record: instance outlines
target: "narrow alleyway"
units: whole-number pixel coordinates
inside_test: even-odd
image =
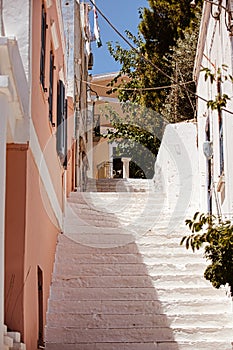
[[[82,193],[72,193],[67,204],[65,223],[65,231],[59,238],[47,317],[46,336],[46,350],[194,350],[230,350],[232,337],[232,320],[231,305],[223,290],[217,291],[202,277],[205,263],[201,253],[195,255],[179,245],[180,240],[186,231],[183,219],[176,217],[176,225],[169,225],[170,214],[166,207],[164,193],[153,190],[153,182],[144,180],[104,180],[89,185],[90,192]]]

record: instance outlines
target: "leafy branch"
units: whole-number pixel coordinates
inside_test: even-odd
[[[186,220],[186,224],[193,234],[183,237],[180,243],[182,246],[184,243],[187,249],[191,248],[194,252],[204,246],[204,255],[207,260],[211,262],[207,267],[204,273],[204,277],[212,283],[215,288],[219,288],[223,285],[229,284],[233,292],[233,226],[229,220],[224,221],[212,215],[196,212],[192,220]]]
[[[219,66],[216,71],[217,72],[213,72],[208,68],[203,68],[202,70],[205,74],[204,78],[206,82],[209,78],[211,84],[213,84],[215,81],[217,85],[217,92],[218,92],[213,101],[212,99],[207,101],[207,107],[212,109],[210,110],[216,110],[220,111],[227,106],[227,101],[231,99],[230,98],[227,94],[222,94],[221,89],[221,84],[225,81],[229,81],[233,84],[233,76],[229,74],[228,73],[228,66],[224,64],[222,64],[221,69]]]

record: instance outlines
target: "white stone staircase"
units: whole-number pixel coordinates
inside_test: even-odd
[[[151,179],[139,179],[127,178],[123,179],[121,178],[101,179],[95,180],[97,179],[91,179],[89,178],[87,183],[87,187],[86,191],[89,192],[147,192],[153,188],[153,180]]]
[[[233,319],[231,301],[226,295],[224,290],[216,290],[202,277],[206,264],[201,252],[194,254],[178,244],[187,231],[184,221],[187,214],[172,209],[167,204],[165,196],[161,191],[152,191],[152,187],[142,192],[129,191],[122,192],[118,181],[118,192],[106,192],[72,193],[67,203],[64,232],[59,238],[57,250],[47,316],[46,335],[46,350],[192,350],[232,350],[233,328]],[[98,189],[103,185],[98,184]],[[125,186],[124,180],[121,186]]]
[[[21,336],[19,332],[17,332],[7,331],[7,326],[4,326],[4,349],[2,350],[26,350],[26,346],[25,344],[21,342]]]

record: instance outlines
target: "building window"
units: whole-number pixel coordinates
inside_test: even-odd
[[[64,84],[60,79],[58,83],[57,98],[57,152],[64,167],[65,165],[66,167],[67,159],[67,102],[65,99],[65,86]]]
[[[40,62],[40,81],[43,87],[44,89],[45,87],[45,61],[46,43],[46,31],[47,27],[46,20],[46,13],[44,5],[42,5],[41,18],[41,43]]]
[[[224,143],[223,138],[223,127],[222,116],[219,116],[219,155],[220,159],[219,157],[220,163],[220,175],[222,175],[224,171],[224,152],[223,141]]]
[[[222,113],[221,109],[218,109],[218,115],[219,133],[219,157],[220,171],[220,175],[222,175],[224,171],[224,157],[223,140],[224,136],[223,135],[223,124]],[[219,96],[223,95],[222,94],[221,83],[221,77],[218,77],[217,82],[217,91]]]
[[[211,158],[209,158],[205,161],[207,161],[207,188],[208,194],[207,201],[208,209],[208,213],[212,214],[212,163]],[[208,115],[206,122],[205,133],[206,137],[206,141],[209,141],[210,143],[210,120]]]
[[[50,52],[50,65],[49,88],[49,95],[48,99],[49,105],[49,119],[52,124],[53,122],[53,81],[54,73],[53,75],[54,67],[54,57],[52,49]]]

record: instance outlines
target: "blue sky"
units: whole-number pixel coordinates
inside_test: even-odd
[[[96,0],[96,5],[119,31],[123,34],[126,29],[130,30],[133,34],[137,34],[137,27],[140,20],[139,19],[138,8],[143,7],[148,7],[148,3],[147,0]],[[119,41],[124,47],[128,47],[126,43],[122,42],[122,40],[112,29],[105,21],[99,13],[98,16],[99,25],[100,29],[101,39],[103,45],[101,48],[97,48],[95,42],[92,43],[92,49],[94,56],[94,65],[92,71],[89,72],[92,74],[98,74],[110,72],[114,72],[118,71],[120,66],[113,59],[108,52],[106,42],[111,41]]]

